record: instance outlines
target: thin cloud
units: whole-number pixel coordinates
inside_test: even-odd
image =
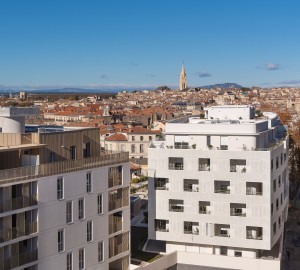
[[[206,72],[198,72],[196,73],[195,74],[195,75],[202,78],[207,77],[211,77],[212,75],[210,73]]]
[[[108,79],[109,77],[105,74],[103,74],[99,77],[102,79]]]
[[[265,69],[269,71],[273,71],[277,70],[281,68],[281,65],[279,64],[269,63],[265,65]]]
[[[300,80],[284,80],[286,81],[282,81],[278,84],[287,85],[293,85],[300,84]]]

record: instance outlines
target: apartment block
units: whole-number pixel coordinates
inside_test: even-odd
[[[288,176],[288,135],[285,127],[280,124],[278,117],[275,113],[266,112],[260,117],[256,117],[254,106],[215,106],[206,109],[205,119],[194,116],[185,117],[168,122],[166,126],[165,141],[153,141],[148,149],[149,163],[149,239],[165,241],[167,253],[177,252],[177,265],[187,265],[196,269],[207,267],[214,269],[280,269],[283,249],[284,225],[287,217],[289,181]]]
[[[130,248],[129,237],[130,229],[129,186],[130,182],[129,161],[128,153],[110,152],[101,152],[99,130],[95,128],[45,133],[42,128],[36,133],[24,133],[23,118],[29,113],[36,113],[35,110],[16,108],[6,112],[0,111],[0,123],[3,129],[0,138],[0,270],[36,270],[65,269],[69,270],[88,269],[122,269],[127,270],[129,266]]]

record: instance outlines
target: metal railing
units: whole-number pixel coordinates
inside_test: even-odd
[[[246,213],[242,213],[241,211],[237,211],[236,209],[231,209],[230,214],[231,216],[235,216],[246,217]]]
[[[221,193],[226,194],[230,194],[230,190],[215,190],[214,194],[215,193]]]
[[[0,213],[14,210],[23,208],[37,205],[37,194],[31,194],[33,195],[26,196],[22,196],[15,198],[8,199],[4,201],[3,201],[2,205],[0,202]]]
[[[199,210],[199,214],[211,214],[211,211],[207,210]]]
[[[263,236],[262,235],[260,236],[256,236],[256,237],[252,235],[247,235],[246,238],[247,239],[259,240],[263,240]]]
[[[29,223],[25,224],[25,228],[23,230],[16,227],[8,228],[4,228],[0,230],[0,243],[1,243],[15,239],[21,237],[32,234],[37,232],[37,222],[31,222],[33,223]]]
[[[246,190],[246,195],[253,195],[262,196],[263,194],[263,192],[248,190]]]
[[[169,163],[169,170],[183,170],[184,166],[183,163]]]
[[[169,228],[161,227],[157,227],[156,225],[155,230],[155,231],[164,232],[169,232]]]
[[[41,165],[25,167],[3,170],[0,171],[0,184],[12,183],[24,180],[28,180],[32,179],[61,174],[84,170],[88,170],[94,168],[107,166],[114,165],[121,163],[129,162],[129,152],[118,152],[116,153],[104,153],[99,156],[76,160],[69,160],[53,163],[41,164]]]
[[[230,235],[229,234],[221,233],[216,232],[214,235],[218,237],[230,237]]]
[[[38,250],[34,250],[34,251],[27,252],[16,255],[11,257],[12,258],[5,259],[2,261],[0,261],[0,270],[4,269],[7,270],[13,269],[13,268],[27,264],[37,260],[38,258]]]

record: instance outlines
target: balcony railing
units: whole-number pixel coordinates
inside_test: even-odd
[[[37,222],[32,222],[34,223],[29,223],[25,224],[25,229],[22,230],[15,227],[11,228],[4,228],[1,230],[0,231],[0,243],[1,243],[15,239],[21,237],[32,234],[37,232]]]
[[[230,234],[228,233],[220,233],[216,232],[215,235],[215,236],[220,237],[230,237]]]
[[[235,216],[246,217],[246,213],[242,213],[242,211],[234,209],[231,209],[231,213],[230,214],[231,216]]]
[[[155,227],[155,231],[165,232],[169,232],[169,228],[163,227]]]
[[[38,250],[35,250],[33,251],[22,253],[18,255],[12,256],[11,258],[5,259],[2,261],[0,261],[0,270],[8,270],[27,264],[36,261],[38,258]]]
[[[87,170],[94,168],[113,165],[129,162],[129,156],[128,152],[118,152],[114,153],[103,153],[99,156],[86,158],[77,160],[69,160],[53,163],[41,164],[41,165],[25,167],[3,170],[0,171],[0,184],[4,184],[27,180],[44,177],[74,172],[76,171]]]
[[[227,190],[215,190],[215,193],[221,193],[226,194],[230,194],[230,190],[229,189]]]
[[[169,211],[172,212],[184,212],[184,207],[182,206],[170,205],[169,207]]]
[[[259,240],[263,240],[263,236],[262,235],[260,236],[247,235],[246,238],[247,239]]]
[[[165,186],[155,186],[155,190],[169,190],[169,188],[166,184]]]
[[[172,170],[183,170],[184,166],[183,167],[183,163],[170,163],[169,165],[169,169]]]
[[[32,194],[34,195],[27,196],[23,196],[15,198],[12,198],[4,201],[3,204],[0,204],[0,213],[9,211],[23,208],[37,205],[38,201],[37,200],[37,194]]]
[[[199,210],[199,214],[211,214],[211,211],[209,210]]]
[[[253,195],[262,196],[263,194],[263,192],[259,191],[255,191],[250,188],[248,189],[247,187],[246,191],[246,195]]]

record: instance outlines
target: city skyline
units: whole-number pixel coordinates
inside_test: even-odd
[[[182,63],[184,60],[189,86],[200,86],[220,83],[231,82],[250,87],[255,85],[263,87],[282,86],[300,86],[300,79],[299,75],[300,65],[295,57],[300,37],[295,34],[300,25],[300,20],[297,14],[300,4],[295,1],[287,1],[270,5],[256,1],[189,1],[183,5],[182,1],[147,2],[135,1],[111,1],[107,2],[91,1],[87,4],[79,1],[65,2],[53,1],[41,4],[37,1],[18,1],[1,3],[0,15],[0,33],[3,41],[0,45],[0,85],[22,88],[47,88],[51,86],[93,88],[106,86],[135,87],[149,88],[164,85],[178,88],[178,80]]]

